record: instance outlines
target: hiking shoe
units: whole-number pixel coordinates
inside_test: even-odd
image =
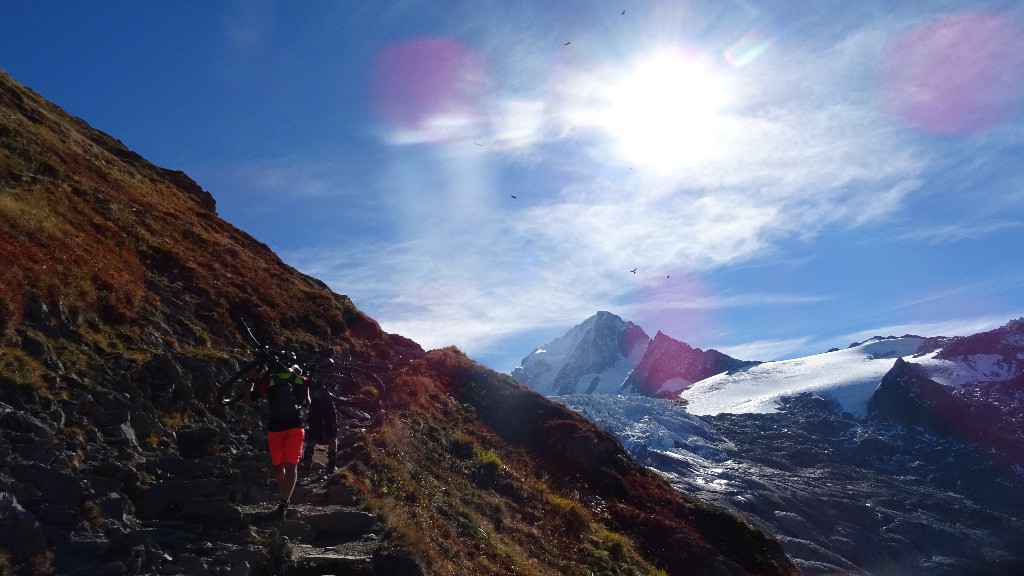
[[[282,501],[279,503],[275,513],[276,516],[282,520],[286,518],[288,513],[289,503]]]

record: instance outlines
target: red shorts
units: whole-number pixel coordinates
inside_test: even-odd
[[[267,433],[268,442],[272,463],[275,466],[285,463],[298,464],[301,456],[305,434],[305,429],[300,427],[277,432],[269,431]]]

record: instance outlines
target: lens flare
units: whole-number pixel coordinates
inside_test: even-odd
[[[711,337],[717,329],[717,308],[714,296],[701,277],[692,272],[667,272],[639,290],[633,295],[630,315],[634,321],[648,330],[659,331],[695,346]]]
[[[728,48],[724,51],[724,55],[727,61],[734,66],[739,67],[746,66],[755,60],[765,52],[771,45],[773,41],[769,34],[762,29],[758,28],[754,28],[749,31],[739,38]]]
[[[882,63],[880,90],[883,104],[893,116],[909,127],[932,133],[949,135],[974,133],[994,126],[1021,111],[1024,95],[1024,26],[1019,21],[998,13],[966,13],[938,19],[918,27],[900,36],[890,45]]]
[[[485,97],[489,83],[486,68],[481,58],[471,48],[452,40],[440,38],[421,38],[390,45],[381,52],[376,59],[371,86],[372,98],[377,115],[389,128],[388,140],[393,143],[408,144],[449,142],[472,137],[485,117],[484,108]]]
[[[693,353],[689,348],[700,348],[706,350],[707,343],[718,330],[717,306],[708,286],[697,274],[685,272],[668,273],[651,282],[635,294],[628,314],[636,324],[643,327],[653,339],[652,346],[658,346],[657,353],[645,358],[646,365],[637,372],[650,376],[651,381],[639,379],[634,383],[651,394],[663,394],[676,393],[686,388],[696,380],[700,367],[680,363],[677,358]]]

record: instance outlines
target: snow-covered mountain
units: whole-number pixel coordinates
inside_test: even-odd
[[[776,411],[784,398],[807,392],[812,393],[837,402],[843,411],[859,416],[866,415],[867,402],[884,375],[890,370],[897,358],[916,354],[925,338],[912,336],[898,338],[877,338],[840,350],[795,359],[763,363],[731,373],[723,373],[702,380],[681,393],[690,414],[711,415],[722,413],[762,413]]]
[[[512,377],[544,395],[589,394],[640,394],[653,397],[674,395],[694,383],[711,375],[755,364],[734,359],[715,350],[701,351],[658,332],[652,340],[639,326],[603,310],[569,330],[566,334],[530,353],[512,373]]]
[[[632,395],[589,393],[555,397],[612,432],[636,458],[662,473],[677,489],[737,512],[778,539],[805,574],[1024,575],[1024,412],[1024,318],[988,332],[965,337],[876,337],[848,348],[796,359],[745,366],[698,381],[671,400]]]
[[[512,373],[513,378],[546,395],[559,395],[578,393],[618,393],[626,377],[641,359],[649,344],[650,338],[641,328],[608,312],[598,312],[560,337],[530,353]]]
[[[843,410],[861,418],[867,414],[867,402],[885,375],[899,358],[906,358],[918,365],[927,377],[943,385],[959,388],[985,382],[1008,381],[1024,372],[1024,321],[1018,320],[996,330],[968,337],[927,339],[920,336],[876,337],[848,348],[795,359],[763,363],[728,373],[719,374],[696,383],[681,393],[689,412],[700,415],[727,413],[761,413],[775,411],[785,398],[804,393],[811,393],[836,402]],[[979,342],[991,341],[992,347],[984,348]]]

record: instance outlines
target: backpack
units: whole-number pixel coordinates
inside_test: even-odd
[[[282,372],[271,375],[266,396],[270,407],[270,418],[273,422],[294,424],[289,427],[301,427],[302,421],[299,406],[301,402],[301,393],[304,383],[299,375],[288,372]]]

